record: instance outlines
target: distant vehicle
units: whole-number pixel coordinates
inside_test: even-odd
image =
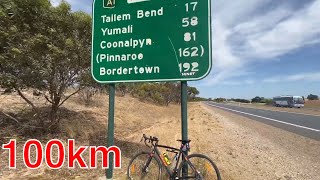
[[[273,98],[273,105],[277,107],[287,107],[294,108],[292,107],[300,108],[304,107],[304,102],[305,104],[304,97],[300,96],[278,96]]]

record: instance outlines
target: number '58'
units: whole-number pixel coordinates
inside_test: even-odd
[[[182,27],[188,27],[189,25],[194,26],[198,25],[198,18],[194,16],[195,17],[189,18],[190,17],[184,18],[182,20]]]

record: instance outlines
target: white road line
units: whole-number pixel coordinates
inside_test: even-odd
[[[235,112],[248,115],[261,118],[272,121],[288,125],[296,127],[305,129],[317,132],[320,132],[320,130],[307,127],[303,126],[290,123],[285,122],[278,120],[274,119],[261,116],[248,113],[244,112],[231,109],[219,106],[213,105],[214,104],[204,103],[210,106],[214,106],[215,107],[224,109]]]

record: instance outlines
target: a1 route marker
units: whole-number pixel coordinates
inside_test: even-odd
[[[211,37],[210,0],[121,0],[95,0],[93,4],[93,28],[92,51],[92,75],[97,82],[104,83],[154,81],[183,81],[198,80],[205,77],[210,71],[211,67]]]

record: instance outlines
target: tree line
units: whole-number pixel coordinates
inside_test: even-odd
[[[129,95],[133,97],[137,98],[141,101],[150,102],[160,105],[164,105],[168,106],[171,103],[180,104],[181,98],[181,86],[180,82],[158,82],[152,83],[146,82],[144,83],[120,83],[116,84],[116,92],[118,96],[122,96]],[[93,84],[87,84],[84,90],[86,95],[89,94],[88,98],[86,100],[89,104],[92,99],[93,95],[99,91],[104,93],[108,93],[108,85],[98,84],[94,82],[90,82]],[[199,91],[194,87],[188,86],[187,91],[188,97],[188,101],[198,101],[203,98],[196,97],[199,95]]]
[[[271,104],[273,103],[273,99],[261,97],[259,96],[257,96],[251,99],[252,100],[235,98],[228,99],[220,97],[220,98],[213,99],[213,101],[218,102],[222,102],[231,101],[243,103],[260,103]],[[310,100],[319,100],[319,97],[320,96],[311,94],[307,96],[307,99]]]

